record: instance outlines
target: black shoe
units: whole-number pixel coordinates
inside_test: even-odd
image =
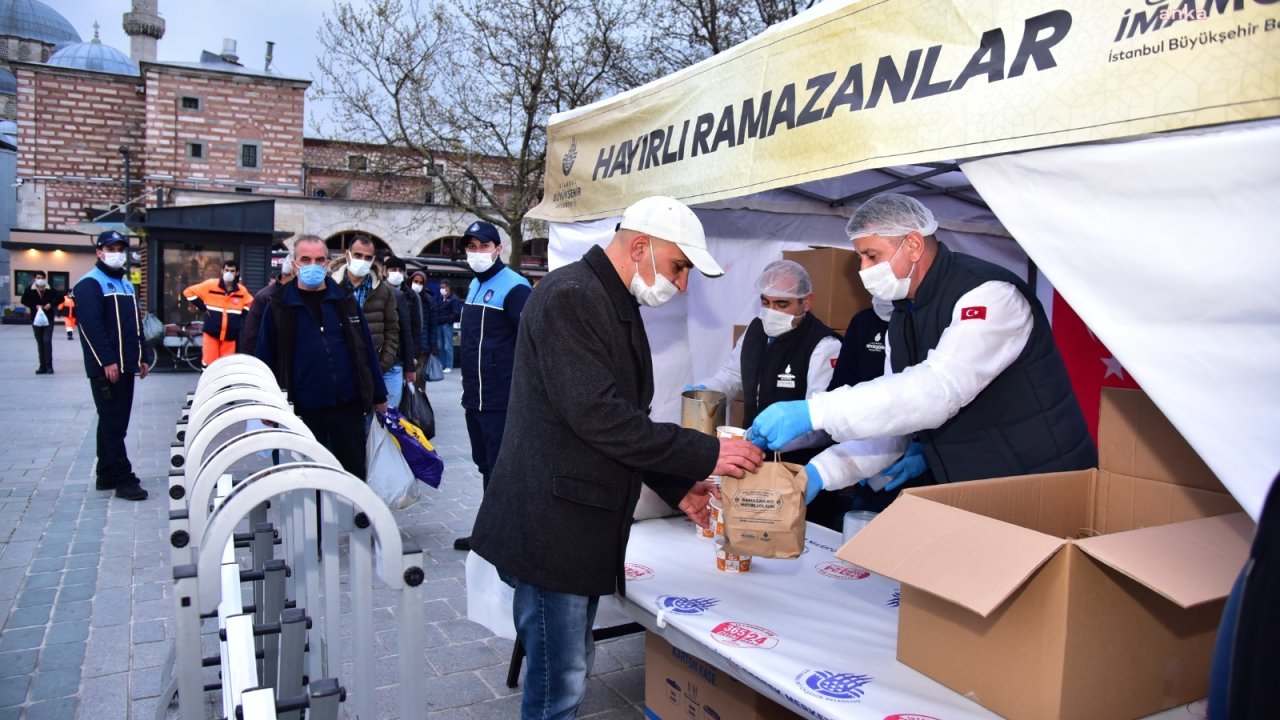
[[[138,484],[129,484],[117,486],[115,490],[115,496],[124,499],[132,501],[139,501],[147,499],[149,493]]]
[[[51,368],[49,368],[45,370],[46,374],[54,374],[54,370]]]
[[[40,368],[34,373],[38,375],[45,374],[49,371],[44,368]]]
[[[100,491],[111,491],[116,489],[117,485],[114,481],[106,480],[99,478],[95,480],[95,488]]]
[[[454,549],[460,551],[471,551],[470,537],[463,537],[455,539],[453,546]]]

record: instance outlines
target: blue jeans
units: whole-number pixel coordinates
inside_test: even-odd
[[[453,340],[453,328],[452,324],[442,324],[437,327],[438,337],[437,347],[440,360],[444,368],[448,369],[454,367]]]
[[[587,681],[594,659],[594,643],[592,632],[599,598],[551,591],[516,580],[513,601],[513,616],[518,638],[525,650],[527,670],[524,685],[521,714],[522,720],[573,720],[585,694]]]
[[[387,391],[387,402],[389,408],[398,408],[402,396],[404,376],[403,371],[403,366],[398,362],[388,371],[383,376]]]

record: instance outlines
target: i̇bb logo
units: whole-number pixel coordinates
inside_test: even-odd
[[[644,565],[636,563],[626,563],[624,567],[626,580],[631,581],[641,581],[646,580],[654,576],[654,571],[650,568]]]
[[[939,720],[931,716],[927,716],[918,714],[895,714],[886,716],[883,720]]]
[[[870,576],[870,572],[862,568],[839,561],[826,561],[816,565],[815,568],[821,575],[838,579],[857,580],[863,580]]]
[[[714,627],[711,631],[712,637],[720,643],[731,647],[742,648],[771,648],[777,645],[778,639],[774,632],[766,628],[750,624],[731,622],[723,622]]]

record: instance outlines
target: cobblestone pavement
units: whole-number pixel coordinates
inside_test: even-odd
[[[127,444],[135,470],[152,496],[144,502],[129,502],[93,489],[95,413],[77,342],[67,342],[60,326],[54,336],[54,376],[35,376],[36,350],[29,326],[0,325],[0,379],[5,401],[0,409],[0,651],[0,719],[155,719],[163,665],[173,638],[173,609],[166,534],[167,503],[162,490],[168,470],[168,448],[179,409],[199,377],[191,372],[158,372],[138,383]],[[437,417],[437,447],[447,466],[440,490],[426,492],[420,504],[396,514],[401,526],[426,553],[426,649],[420,672],[428,703],[420,717],[443,720],[470,720],[519,717],[519,691],[504,687],[512,643],[465,619],[464,553],[452,549],[453,538],[467,534],[480,499],[480,479],[471,461],[460,399],[460,376],[456,371],[428,387]],[[600,643],[581,717],[605,720],[642,717],[643,637],[635,635]],[[396,665],[391,593],[374,593],[386,607],[374,611],[379,656],[375,673],[387,684],[379,703],[381,717],[395,717]]]

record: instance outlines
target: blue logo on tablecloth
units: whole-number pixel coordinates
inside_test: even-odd
[[[839,673],[823,670],[807,670],[796,676],[796,682],[806,693],[828,699],[840,701],[859,701],[864,694],[865,688],[872,680],[871,676],[847,673]]]
[[[682,615],[699,615],[718,604],[719,600],[711,597],[692,598],[665,595],[657,598],[654,603],[659,609]]]
[[[894,607],[896,608],[900,606],[900,590],[895,590],[892,595],[890,599],[887,600],[885,604],[890,607]]]

